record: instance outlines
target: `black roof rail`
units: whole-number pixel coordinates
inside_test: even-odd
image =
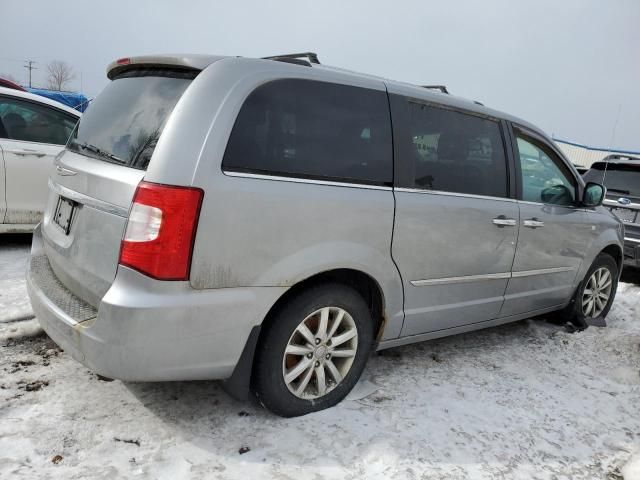
[[[284,54],[265,57],[262,58],[265,59],[297,64],[311,66],[311,64],[320,64],[317,53],[311,52],[303,52],[301,53]]]
[[[443,93],[448,94],[450,93],[445,85],[421,85],[422,88],[438,90]]]
[[[640,157],[635,156],[627,154],[609,154],[600,161],[604,162],[613,161],[619,160],[626,161],[635,161],[640,160]]]

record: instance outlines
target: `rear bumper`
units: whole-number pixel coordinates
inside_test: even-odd
[[[260,324],[270,308],[287,288],[276,287],[232,288],[200,291],[191,288],[188,282],[164,282],[153,280],[131,269],[119,267],[115,281],[92,315],[91,306],[84,304],[63,286],[57,278],[46,278],[54,273],[42,269],[43,255],[40,232],[38,227],[34,233],[31,264],[27,273],[27,286],[34,312],[42,327],[53,340],[73,357],[93,371],[106,377],[132,381],[151,381],[221,379],[230,377],[254,326]]]
[[[34,229],[36,225],[32,224],[4,224],[0,223],[0,234],[9,233],[31,233]]]
[[[626,237],[624,244],[624,265],[634,267],[640,268],[640,239]]]

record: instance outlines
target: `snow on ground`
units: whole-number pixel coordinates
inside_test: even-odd
[[[0,235],[0,322],[4,322],[29,317],[33,315],[26,291],[24,277],[29,256],[30,235]]]
[[[130,478],[311,479],[534,478],[574,479],[589,478],[640,480],[640,286],[623,282],[607,327],[573,334],[537,319],[386,351],[371,358],[360,387],[364,393],[329,410],[294,419],[279,419],[254,404],[236,402],[228,397],[217,382],[188,382],[145,384],[102,381],[55,346],[44,334],[36,335],[27,322],[0,323],[0,478]],[[24,286],[20,279],[28,251],[28,242],[0,246],[1,289],[3,305],[24,305]],[[29,311],[20,306],[15,311],[21,315]]]

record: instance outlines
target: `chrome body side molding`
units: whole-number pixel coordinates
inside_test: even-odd
[[[463,283],[469,282],[516,278],[539,275],[567,272],[577,270],[573,267],[555,267],[551,268],[514,272],[495,273],[489,274],[464,276],[417,280],[412,280],[411,284],[416,287],[421,286]]]

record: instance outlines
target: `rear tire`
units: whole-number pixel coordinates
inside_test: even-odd
[[[252,378],[253,389],[260,403],[275,414],[285,417],[294,417],[331,407],[340,402],[351,390],[358,380],[366,364],[373,341],[373,324],[370,311],[364,299],[353,289],[345,285],[333,283],[313,287],[295,296],[277,312],[270,323],[266,326],[257,349]]]
[[[619,273],[618,265],[613,257],[605,253],[600,253],[596,258],[581,283],[568,309],[566,320],[582,331],[590,325],[597,326],[606,326],[605,319],[613,303],[617,289]]]

